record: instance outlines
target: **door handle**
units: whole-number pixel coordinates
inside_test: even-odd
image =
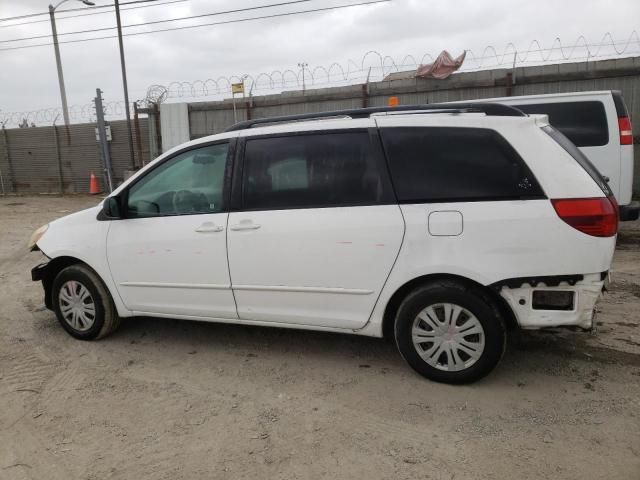
[[[220,232],[224,230],[224,227],[215,225],[213,222],[205,222],[194,230],[199,233],[217,232]]]
[[[234,231],[251,230],[255,230],[260,229],[261,225],[253,223],[251,220],[243,220],[238,224],[233,225],[229,228]]]

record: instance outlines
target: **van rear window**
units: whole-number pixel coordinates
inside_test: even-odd
[[[589,101],[585,102],[568,102],[520,105],[513,105],[528,114],[547,114],[551,124],[561,132],[578,147],[602,146],[607,144],[609,140],[607,117],[603,103],[599,101]]]

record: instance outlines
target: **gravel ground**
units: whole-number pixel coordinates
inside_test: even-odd
[[[115,334],[99,342],[79,342],[66,334],[43,304],[41,286],[30,281],[30,269],[41,260],[40,254],[27,252],[25,244],[32,230],[52,219],[97,203],[97,197],[6,197],[0,201],[0,479],[135,479],[290,478],[481,479],[640,479],[640,222],[624,224],[614,262],[612,291],[599,303],[598,333],[514,333],[502,364],[486,379],[473,385],[456,387],[432,383],[411,372],[392,345],[381,340],[342,335],[154,319],[127,319]]]

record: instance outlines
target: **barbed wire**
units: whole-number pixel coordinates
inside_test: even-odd
[[[28,125],[43,126],[51,126],[56,119],[60,120],[62,117],[62,111],[61,107],[51,107],[47,108],[28,111],[10,112],[6,112],[0,111],[0,126],[10,127],[19,125],[25,121]],[[95,105],[92,103],[82,105],[72,105],[68,107],[69,113],[69,118],[72,123],[96,122],[95,109]],[[123,118],[125,113],[124,102],[113,101],[104,103],[105,118],[112,119]]]
[[[544,48],[539,40],[533,40],[525,50],[518,50],[514,43],[508,43],[500,54],[494,46],[486,46],[481,55],[476,55],[473,50],[466,50],[465,62],[459,71],[474,71],[505,66],[515,67],[526,65],[619,57],[640,52],[640,37],[634,29],[627,39],[616,41],[609,31],[604,35],[599,43],[589,43],[583,34],[570,46],[563,45],[560,37],[556,37],[550,48]],[[359,80],[379,81],[391,73],[414,70],[420,65],[434,61],[435,57],[428,52],[419,57],[410,54],[406,55],[399,61],[390,56],[384,56],[375,49],[365,53],[360,61],[348,60],[345,65],[335,62],[328,66],[304,67],[304,81],[310,86],[321,86],[354,83]],[[215,79],[170,82],[166,87],[167,99],[178,98],[193,98],[230,94],[232,83],[239,83],[243,77],[250,91],[261,90],[286,90],[290,88],[301,88],[303,81],[303,69],[299,68],[243,75],[221,76]]]
[[[308,87],[341,86],[381,80],[391,73],[412,71],[422,64],[433,62],[435,58],[430,52],[417,57],[409,53],[399,60],[371,49],[363,55],[359,62],[350,59],[344,64],[336,62],[329,65],[306,66],[302,68],[277,70],[255,74],[235,75],[189,81],[173,81],[165,85],[154,84],[149,87],[142,103],[146,105],[161,103],[167,100],[182,98],[222,97],[231,94],[231,84],[245,82],[251,96],[256,92],[276,92],[302,88],[303,82]],[[476,71],[507,66],[511,68],[520,66],[622,57],[640,53],[640,35],[634,29],[625,40],[615,40],[610,32],[605,33],[599,43],[589,43],[585,36],[581,35],[571,45],[564,45],[560,37],[556,37],[549,48],[544,48],[542,43],[534,38],[526,49],[519,49],[510,41],[500,53],[494,46],[486,46],[479,56],[471,49],[466,50],[465,62],[459,71],[463,72]],[[0,125],[17,125],[26,119],[29,124],[50,125],[61,112],[59,107],[19,112],[0,112]],[[72,122],[95,121],[95,113],[93,103],[69,107],[69,115]],[[107,119],[123,118],[124,112],[124,102],[106,102],[105,115]]]
[[[511,42],[506,45],[500,56],[492,45],[485,48],[481,57],[475,58],[471,50],[467,51],[471,60],[479,63],[479,67],[483,67],[483,60],[494,58],[498,64],[505,64],[505,60],[515,59],[516,63],[527,63],[530,54],[538,54],[540,63],[553,62],[552,56],[559,52],[561,61],[568,61],[574,59],[574,53],[578,50],[585,50],[588,58],[595,58],[608,55],[601,53],[603,48],[612,48],[614,56],[624,55],[635,46],[640,50],[640,38],[636,30],[633,30],[625,41],[616,41],[610,32],[606,32],[599,43],[589,44],[585,36],[581,35],[571,46],[564,47],[559,36],[555,38],[550,48],[545,49],[538,40],[532,40],[527,50],[519,52],[516,46]]]

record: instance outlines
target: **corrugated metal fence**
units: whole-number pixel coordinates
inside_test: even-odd
[[[95,131],[95,124],[79,124],[68,126],[23,128],[0,130],[0,174],[3,188],[0,193],[87,193],[89,189],[89,179],[92,172],[96,175],[102,188],[105,189],[103,166]],[[130,160],[126,122],[122,121],[110,122],[112,135],[110,146],[113,169],[113,177],[116,185],[123,180],[125,170],[130,168]],[[136,163],[149,162],[149,151],[147,119],[140,119],[141,147],[138,151],[134,128],[134,145],[136,149]]]

